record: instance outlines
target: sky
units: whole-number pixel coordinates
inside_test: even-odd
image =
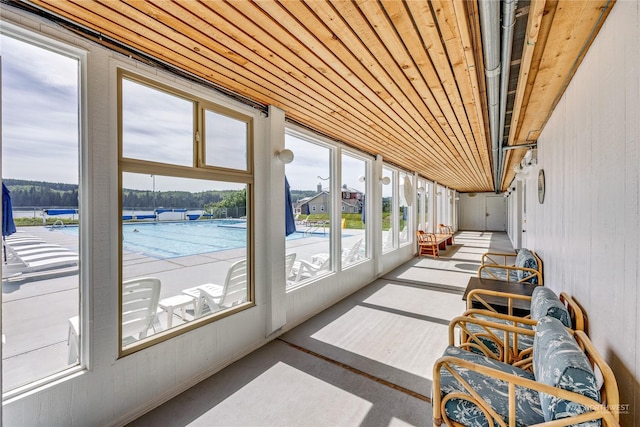
[[[50,52],[35,46],[1,35],[0,40],[0,51],[2,59],[2,177],[8,178],[69,183],[78,184],[78,94],[77,90],[78,72],[78,62],[74,59]]]
[[[77,60],[0,34],[0,51],[2,58],[2,177],[7,178],[78,184],[78,76],[79,64]],[[131,81],[124,81],[124,155],[128,157],[186,165],[192,162],[193,102]],[[287,134],[286,146],[294,152],[295,160],[286,166],[286,173],[292,190],[315,190],[320,183],[325,188],[329,186],[329,149]],[[207,154],[207,162],[214,165],[242,168],[247,159],[242,138],[237,136],[244,123],[207,110],[207,141],[211,141],[211,149]],[[237,188],[225,183],[212,183],[201,180],[188,180],[143,174],[128,174],[125,178],[125,188],[162,191],[171,190],[203,191],[207,190]],[[364,192],[366,183],[358,181],[365,173],[363,160],[344,155],[341,183]],[[216,156],[222,150],[225,156]]]

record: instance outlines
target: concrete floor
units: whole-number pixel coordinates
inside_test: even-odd
[[[476,274],[482,253],[489,251],[513,251],[505,233],[461,232],[456,235],[456,244],[442,253],[439,259],[415,258],[256,351],[133,422],[130,426],[421,426],[433,425],[430,399],[433,364],[447,345],[448,321],[465,310],[461,297],[469,277]]]

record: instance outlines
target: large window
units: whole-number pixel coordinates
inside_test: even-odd
[[[341,197],[342,211],[341,226],[341,264],[343,269],[367,257],[366,214],[366,187],[368,163],[365,159],[343,150],[342,155],[342,174]]]
[[[286,252],[291,262],[287,262],[287,287],[292,288],[308,282],[334,271],[334,265],[331,258],[331,182],[331,160],[332,148],[304,135],[288,131],[285,138],[286,147],[295,153],[294,161],[286,165],[286,176],[290,186],[297,231],[287,237]]]
[[[396,247],[397,247],[397,241],[398,225],[395,219],[395,213],[397,210],[395,206],[394,193],[394,189],[396,184],[395,171],[387,167],[383,167],[382,172],[383,181],[382,190],[382,229],[383,233],[382,242],[382,248],[383,252],[389,251]]]
[[[2,172],[3,190],[3,203],[10,201],[14,227],[3,228],[2,281],[2,335],[3,343],[2,378],[3,392],[22,390],[46,378],[53,379],[62,371],[79,363],[76,341],[79,326],[81,246],[80,217],[86,214],[81,211],[79,186],[80,166],[80,69],[83,63],[82,58],[64,47],[32,43],[27,35],[4,26],[0,39],[2,63]]]
[[[122,353],[126,354],[141,347],[250,306],[253,300],[251,249],[252,133],[252,118],[138,77],[120,71],[120,105],[121,271],[121,327]]]
[[[418,219],[417,224],[418,230],[425,231],[429,231],[429,195],[431,183],[423,179],[419,179],[418,182],[416,192],[416,201],[418,204]]]
[[[399,236],[399,243],[402,245],[412,241],[412,235],[411,233],[413,228],[412,211],[413,198],[414,198],[413,180],[412,176],[405,172],[400,172],[399,193],[399,227],[400,231]]]
[[[440,185],[436,185],[436,194],[435,196],[437,213],[436,218],[437,223],[434,223],[434,230],[439,233],[440,224],[445,225],[449,225],[447,223],[448,211],[446,203],[447,199],[446,188]]]

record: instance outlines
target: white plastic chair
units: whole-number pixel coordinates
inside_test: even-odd
[[[343,250],[342,257],[342,264],[347,265],[351,264],[360,259],[360,251],[364,238],[360,238],[349,250]]]
[[[313,277],[321,271],[330,269],[330,257],[328,256],[324,257],[323,254],[319,254],[313,257],[312,262],[304,260],[300,260],[295,262],[292,268],[292,275],[296,278],[293,280],[298,281],[308,278]]]
[[[290,278],[292,274],[292,270],[296,257],[297,253],[290,253],[285,256],[285,279],[289,284],[289,278]]]
[[[131,336],[135,340],[145,338],[149,330],[153,328],[156,320],[159,299],[160,295],[161,283],[159,279],[151,277],[145,277],[128,280],[123,282],[122,308],[122,331],[123,343],[131,339]]]
[[[158,305],[161,287],[160,279],[149,277],[128,280],[123,282],[122,315],[122,334],[123,344],[128,344],[147,336],[148,330],[158,328],[157,315]],[[79,316],[74,316],[68,320],[68,364],[72,364],[78,361],[80,336],[79,327]]]
[[[205,304],[208,305],[212,312],[216,311],[242,303],[247,300],[247,265],[246,260],[240,260],[231,265],[228,271],[224,284],[222,285],[210,283],[182,290],[183,294],[191,296],[198,299],[196,306],[196,317],[202,316]]]

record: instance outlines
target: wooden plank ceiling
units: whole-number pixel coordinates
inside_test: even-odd
[[[13,1],[21,6],[33,5],[102,35],[94,39],[107,45],[111,39],[264,105],[274,105],[284,110],[288,118],[368,153],[382,154],[385,160],[462,192],[493,191],[493,174],[477,2],[460,0],[404,1],[393,0],[311,1],[234,1],[98,0],[45,0]],[[524,48],[514,111],[508,140],[510,145],[532,142],[540,132],[611,6],[608,1],[532,1]],[[511,150],[502,187],[512,180],[511,166],[520,161],[524,150]]]

